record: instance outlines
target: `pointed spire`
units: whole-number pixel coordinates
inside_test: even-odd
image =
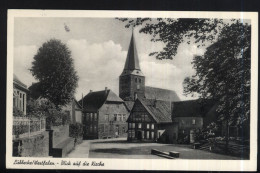
[[[137,51],[136,46],[134,35],[134,29],[132,26],[132,35],[128,51],[127,58],[125,63],[124,70],[140,70],[139,61],[138,55]]]

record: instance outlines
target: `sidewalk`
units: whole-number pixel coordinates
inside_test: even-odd
[[[90,145],[89,141],[84,140],[81,144],[77,145],[73,151],[69,153],[66,157],[69,158],[88,158],[89,156],[89,151]]]

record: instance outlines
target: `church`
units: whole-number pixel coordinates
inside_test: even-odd
[[[145,76],[142,72],[139,64],[139,60],[135,40],[133,32],[132,35],[124,68],[119,78],[119,97],[126,102],[124,103],[128,109],[130,114],[127,120],[128,126],[128,141],[133,141],[137,140],[146,141],[157,141],[168,142],[172,143],[176,142],[178,133],[178,127],[172,120],[171,110],[171,106],[172,102],[181,101],[175,91],[147,86],[145,84]]]

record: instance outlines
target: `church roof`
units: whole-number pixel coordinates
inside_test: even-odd
[[[145,98],[148,99],[154,99],[168,101],[180,101],[180,99],[176,93],[175,91],[171,90],[164,89],[152,87],[146,86],[145,89]]]
[[[132,35],[130,43],[126,60],[123,72],[121,75],[133,74],[135,75],[144,76],[141,71],[139,63],[138,53],[137,52],[135,40],[134,35],[134,33],[132,33]]]
[[[101,91],[91,92],[86,95],[83,99],[83,109],[87,111],[94,112],[98,111],[102,106],[105,102],[118,102],[123,103],[123,100],[116,95],[113,91],[109,90],[103,90]],[[82,103],[82,99],[79,101],[77,102]]]
[[[154,119],[157,123],[170,123],[172,122],[171,113],[171,103],[168,101],[159,100],[151,99],[142,99],[138,98],[138,99],[150,114]]]

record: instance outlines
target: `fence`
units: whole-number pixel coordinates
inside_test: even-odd
[[[44,131],[45,131],[46,125],[46,119],[44,118],[37,118],[19,117],[13,117],[13,138],[19,138],[28,137],[39,134]]]

